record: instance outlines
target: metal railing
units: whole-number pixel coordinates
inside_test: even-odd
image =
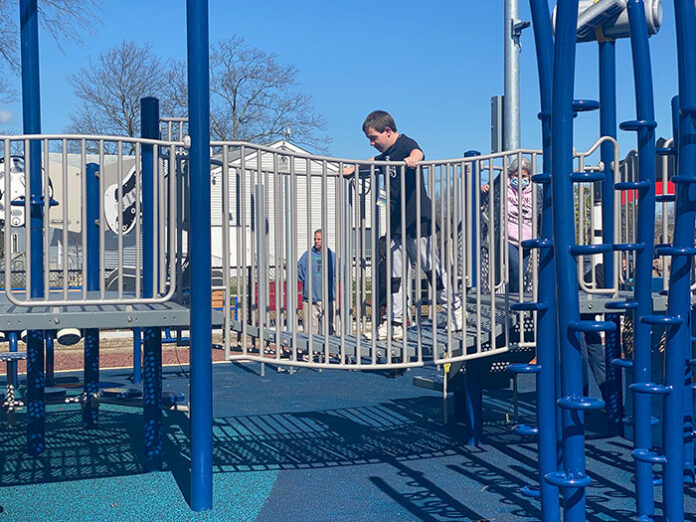
[[[535,171],[539,151],[526,150],[450,160],[421,162],[416,170],[408,172],[403,162],[375,162],[307,155],[287,145],[281,149],[234,142],[213,142],[213,154],[219,164],[212,169],[214,209],[219,197],[223,220],[213,219],[213,241],[222,243],[223,284],[213,289],[222,290],[226,310],[236,296],[240,321],[226,314],[224,333],[225,350],[229,360],[250,360],[287,365],[339,368],[401,368],[458,361],[505,352],[512,346],[533,346],[534,321],[532,312],[509,313],[509,303],[523,300],[523,293],[512,294],[508,291],[507,200],[510,162],[526,157]],[[313,233],[322,230],[322,248],[313,255],[324,260],[331,256],[333,267],[303,280],[298,259],[313,248]],[[537,237],[539,200],[536,189],[530,189],[529,198],[517,211],[532,223],[519,221],[519,236]],[[523,290],[535,292],[536,254],[530,255],[528,272],[518,274]],[[393,265],[405,266],[400,303],[387,290],[398,284]],[[399,334],[377,339],[380,322],[392,331],[399,318],[404,326],[403,339]],[[317,317],[307,312],[320,303],[333,303],[333,312],[325,306]],[[409,229],[409,248],[400,249],[400,230]],[[295,290],[300,282],[305,286],[305,306]],[[458,321],[454,314],[461,314],[462,331],[446,327]],[[428,215],[436,225],[436,234],[429,236]],[[343,177],[344,169],[357,169],[351,178]],[[394,181],[384,182],[383,172],[392,172]],[[523,248],[518,249],[519,265],[524,266]],[[433,270],[439,257],[443,271]],[[484,200],[489,200],[484,215],[480,211]],[[393,194],[408,194],[394,202]],[[490,184],[487,194],[480,191],[485,184]]]
[[[46,304],[63,305],[160,303],[170,300],[176,289],[176,261],[180,253],[175,249],[177,234],[177,187],[174,176],[167,176],[168,158],[175,158],[184,146],[183,141],[168,141],[123,137],[74,135],[24,135],[20,136],[1,136],[4,154],[0,168],[4,175],[4,211],[2,215],[5,225],[3,251],[13,255],[4,255],[5,296],[13,304],[23,306]],[[79,269],[81,281],[87,281],[87,270],[99,272],[99,287],[89,291],[84,284],[76,292],[69,282],[75,277],[68,274]],[[24,256],[28,264],[21,287],[13,283],[11,257]],[[144,227],[148,226],[140,214],[151,207],[154,244],[143,244]],[[116,267],[116,290],[106,291],[106,257],[112,258]],[[131,291],[124,290],[124,267],[130,263],[135,267],[135,288]],[[143,195],[143,173],[153,176],[153,194]],[[9,160],[13,157],[22,158],[25,176],[11,176],[19,163]],[[152,260],[152,281],[143,281],[144,264]],[[57,288],[50,276],[57,266],[64,273]],[[32,185],[32,174],[39,163],[41,188]],[[98,211],[88,215],[88,202],[98,198]],[[13,209],[19,208],[27,219],[13,220]],[[96,227],[90,243],[88,230],[90,226]],[[42,278],[42,285],[31,284],[37,277]],[[89,179],[88,172],[94,172],[98,180]],[[96,248],[99,256],[87,255]],[[153,297],[144,297],[148,291]]]

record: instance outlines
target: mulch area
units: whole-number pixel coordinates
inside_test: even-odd
[[[133,340],[129,337],[109,338],[100,340],[100,369],[108,369],[128,367],[133,367]],[[63,346],[56,343],[55,347],[54,366],[54,371],[71,371],[82,370],[84,366],[84,348],[82,341],[72,346]],[[162,359],[163,365],[189,365],[189,346],[178,346],[174,343],[162,343]],[[224,350],[214,349],[212,353],[213,361],[224,361]],[[18,367],[20,373],[26,372],[26,361],[19,361]],[[0,353],[9,351],[9,343],[0,343]],[[18,351],[26,351],[26,345],[20,341]],[[0,365],[0,372],[4,374],[4,365]],[[214,339],[218,343],[221,339]]]

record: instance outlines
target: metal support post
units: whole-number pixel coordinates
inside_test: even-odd
[[[89,162],[86,166],[86,203],[87,223],[85,223],[87,248],[86,254],[87,292],[97,292],[100,288],[100,276],[99,199],[99,164]],[[89,328],[84,330],[84,391],[85,401],[82,406],[82,413],[83,425],[88,428],[96,428],[98,421],[98,413],[97,402],[91,399],[99,394],[99,329]]]
[[[162,423],[162,404],[161,327],[149,327],[144,329],[143,388],[145,439],[145,454],[144,471],[156,471],[161,469],[162,459],[161,427]],[[157,240],[155,218],[158,210],[154,207],[155,195],[155,180],[158,176],[153,164],[156,157],[156,151],[152,145],[142,145],[143,246],[143,297],[154,297],[157,278],[154,256]],[[141,133],[143,138],[159,139],[159,102],[156,98],[146,97],[141,100]]]
[[[21,59],[23,126],[25,134],[41,134],[40,109],[40,89],[37,0],[20,0]],[[27,337],[27,450],[30,455],[39,455],[45,448],[45,408],[44,391],[45,387],[44,364],[44,344],[42,331],[29,331]],[[30,262],[31,285],[30,294],[33,299],[43,297],[43,218],[41,162],[41,142],[34,140],[29,143],[28,159],[29,179],[31,189],[29,222],[31,243]]]
[[[627,5],[629,18],[635,81],[637,117],[635,121],[622,122],[621,129],[637,131],[639,179],[635,185],[638,190],[638,207],[635,257],[636,261],[634,295],[636,305],[634,327],[634,355],[633,366],[634,384],[630,387],[636,394],[634,400],[634,431],[637,514],[639,519],[651,518],[654,512],[652,463],[641,456],[649,453],[652,447],[651,426],[651,394],[645,392],[642,386],[651,385],[651,324],[643,320],[652,315],[652,263],[654,252],[655,190],[655,177],[656,159],[652,78],[648,40],[648,33],[643,0],[629,0]]]
[[[543,304],[537,312],[537,332],[544,332],[544,335],[537,335],[537,362],[540,367],[537,376],[537,411],[540,491],[542,515],[543,520],[552,520],[560,518],[559,489],[544,479],[545,475],[558,470],[557,403],[560,391],[556,384],[556,376],[559,372],[558,342],[556,320],[555,268],[551,241],[553,237],[552,192],[550,183],[546,182],[543,186],[542,200],[541,241],[547,244],[546,248],[540,248],[539,255],[538,302]],[[530,0],[530,5],[535,39],[539,77],[541,110],[539,116],[542,127],[543,165],[543,174],[548,174],[551,169],[551,97],[553,66],[553,41],[551,21],[548,4],[545,0]]]
[[[691,341],[690,327],[688,319],[690,314],[690,275],[692,270],[696,200],[696,193],[693,189],[696,178],[693,167],[696,163],[696,132],[693,119],[696,115],[696,49],[693,45],[696,35],[696,8],[692,0],[674,0],[675,13],[679,83],[679,137],[677,141],[677,175],[671,179],[675,184],[676,202],[673,247],[658,253],[672,255],[667,312],[664,321],[667,331],[667,339],[665,351],[665,384],[669,391],[665,396],[663,442],[665,449],[663,472],[663,488],[664,518],[671,521],[684,520],[684,488],[683,484],[684,436],[684,378]]]
[[[190,193],[191,207],[197,210],[191,217],[191,247],[190,251],[191,293],[191,379],[190,383],[191,403],[191,508],[196,511],[212,509],[212,354],[211,309],[211,263],[209,155],[210,140],[209,121],[209,67],[208,2],[203,0],[187,0],[187,32],[189,129],[191,138],[190,159]]]

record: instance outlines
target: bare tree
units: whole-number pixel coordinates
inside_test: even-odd
[[[56,41],[60,45],[61,40],[81,41],[86,27],[88,33],[90,24],[94,24],[96,14],[100,9],[100,3],[95,0],[41,0],[37,5],[39,20],[42,29],[47,31]],[[19,69],[19,11],[18,2],[14,0],[0,0],[0,57],[17,72]]]
[[[61,41],[81,42],[84,32],[89,33],[96,19],[95,13],[99,13],[101,8],[98,0],[41,0],[37,6],[39,21],[42,30],[47,31],[55,40],[59,47]],[[13,72],[18,73],[20,68],[19,46],[19,11],[18,2],[14,0],[0,0],[0,75],[4,76],[8,72],[3,70],[6,66]],[[7,97],[13,98],[17,95],[10,87],[9,82],[3,80],[0,84],[0,96],[5,102]]]
[[[140,98],[147,96],[161,97],[164,90],[165,72],[161,61],[152,51],[150,45],[140,46],[133,42],[123,41],[120,45],[102,53],[97,61],[91,61],[77,73],[72,75],[69,80],[75,90],[75,94],[82,102],[76,113],[71,116],[72,123],[68,130],[70,132],[90,134],[104,134],[136,136],[140,129]]]
[[[212,44],[210,57],[211,133],[215,139],[266,142],[281,138],[290,130],[293,142],[311,146],[320,151],[326,151],[331,139],[323,135],[326,125],[322,117],[316,114],[310,97],[296,90],[297,82],[297,70],[295,66],[278,64],[275,55],[246,45],[242,38],[234,37]],[[182,115],[187,112],[186,63],[179,62],[172,65],[168,72],[168,97]]]

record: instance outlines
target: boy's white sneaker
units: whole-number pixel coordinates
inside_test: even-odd
[[[458,308],[452,311],[452,323],[454,331],[462,331],[464,323],[463,312],[463,305]]]
[[[388,336],[390,338],[388,325],[386,321],[381,323],[377,329],[376,336],[376,340],[387,340]],[[395,324],[392,326],[391,337],[392,340],[402,340],[404,336],[403,326],[399,324]],[[370,340],[372,339],[372,330],[370,329],[365,331],[365,337]]]

